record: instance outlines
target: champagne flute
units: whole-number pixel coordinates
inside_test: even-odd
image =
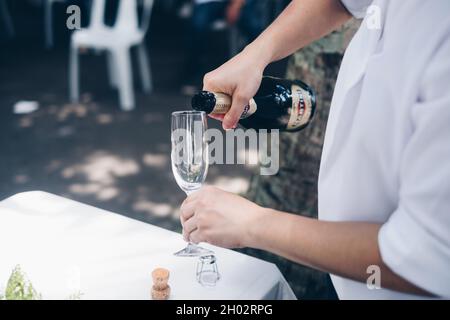
[[[206,140],[206,134],[207,125],[205,112],[195,111],[180,111],[172,113],[171,140],[172,144],[171,159],[173,173],[176,181],[180,188],[185,192],[187,196],[196,190],[200,189],[206,177],[208,169],[208,144]],[[196,256],[209,255],[213,253],[211,250],[205,249],[189,242],[187,247],[175,253],[176,256],[185,256],[192,257]]]

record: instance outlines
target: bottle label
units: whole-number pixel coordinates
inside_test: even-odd
[[[306,125],[310,119],[312,111],[312,103],[309,92],[295,84],[291,86],[292,98],[292,108],[290,114],[290,118],[287,125],[287,129],[295,129],[302,126]]]
[[[232,102],[231,97],[225,94],[221,93],[214,93],[216,101],[215,107],[211,113],[212,114],[226,114],[229,110],[231,108]],[[256,103],[254,99],[249,100],[249,104],[245,107],[240,119],[244,119],[250,116],[256,112],[257,108],[257,107]]]
[[[241,119],[243,119],[247,118],[256,112],[257,108],[257,105],[254,99],[252,98],[249,102],[249,104],[245,107],[243,112],[241,116]]]

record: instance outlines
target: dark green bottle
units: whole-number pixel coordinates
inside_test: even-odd
[[[307,85],[299,80],[290,80],[271,77],[262,77],[262,82],[255,96],[245,108],[240,120],[239,124],[246,128],[261,129],[277,129],[290,132],[298,131],[306,127],[311,121],[315,112],[316,102],[316,97],[314,91]],[[192,97],[192,108],[199,111],[204,111],[209,114],[225,114],[231,108],[231,97],[226,94],[206,91],[202,91]]]

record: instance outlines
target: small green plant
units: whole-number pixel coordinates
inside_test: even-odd
[[[4,295],[0,295],[0,300],[41,300],[42,296],[35,290],[31,283],[26,276],[22,271],[18,264],[14,269],[7,283]]]
[[[21,269],[20,265],[17,265],[13,270],[11,275],[9,279],[4,293],[0,293],[0,300],[42,300],[42,295],[36,291],[32,284],[27,278],[25,273]],[[66,300],[81,300],[84,294],[80,290],[68,296]]]

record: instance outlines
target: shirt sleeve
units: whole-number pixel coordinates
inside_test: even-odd
[[[418,101],[412,106],[411,117],[414,130],[404,152],[399,175],[399,204],[396,210],[382,227],[378,236],[380,251],[384,263],[396,273],[415,285],[441,297],[450,298],[450,91],[448,86],[450,78],[450,37],[448,34],[422,75]]]
[[[344,6],[355,18],[360,19],[364,18],[366,14],[367,8],[372,4],[373,0],[340,0]]]

